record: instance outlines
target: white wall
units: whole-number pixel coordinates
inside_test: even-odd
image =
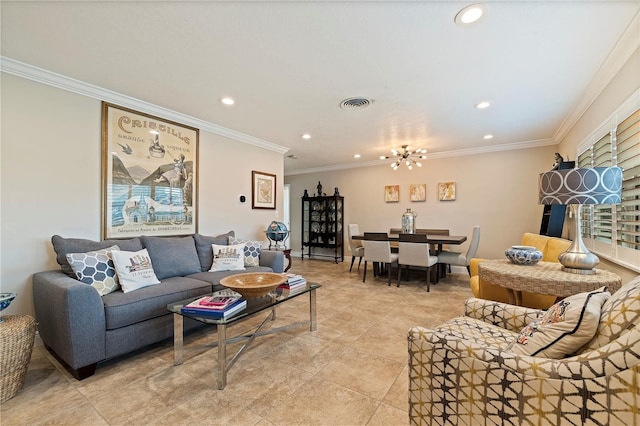
[[[100,101],[3,73],[1,84],[1,177],[0,290],[18,293],[18,297],[3,314],[33,314],[31,276],[34,272],[58,268],[50,241],[52,235],[100,240],[101,231],[101,105]],[[239,237],[266,240],[264,230],[274,217],[274,210],[251,210],[251,170],[277,174],[277,210],[282,211],[283,159],[282,154],[241,143],[213,134],[201,131],[199,162],[199,233],[211,235],[234,229]],[[242,193],[248,198],[246,204],[240,204],[237,197]]]
[[[417,213],[416,228],[448,228],[451,234],[470,236],[473,225],[481,225],[481,237],[478,257],[502,258],[506,248],[519,243],[523,232],[539,232],[542,215],[542,206],[538,204],[537,182],[539,173],[550,170],[554,160],[555,146],[422,161],[424,167],[410,171],[403,166],[394,172],[385,161],[379,166],[309,174],[286,176],[285,181],[291,185],[291,245],[293,252],[299,254],[301,249],[301,196],[306,188],[310,194],[316,193],[316,184],[321,181],[325,193],[332,194],[336,186],[345,198],[344,224],[358,223],[361,231],[387,231],[392,227],[401,227],[401,217],[408,207]],[[439,201],[437,197],[437,184],[445,181],[456,181],[456,201]],[[409,184],[427,183],[427,202],[410,202],[408,196]],[[400,185],[400,203],[388,203],[384,202],[384,185]],[[344,256],[349,256],[347,240]],[[466,250],[467,243],[459,250]]]

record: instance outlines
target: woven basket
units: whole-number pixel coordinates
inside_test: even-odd
[[[30,316],[24,315],[8,315],[3,317],[3,321],[0,325],[0,402],[5,402],[14,396],[20,389],[23,385],[31,357],[34,342],[36,327],[36,320]]]

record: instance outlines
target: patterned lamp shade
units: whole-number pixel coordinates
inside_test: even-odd
[[[596,167],[594,168],[581,168],[549,171],[539,175],[539,204],[619,204],[621,200],[622,176],[622,169],[618,167]]]

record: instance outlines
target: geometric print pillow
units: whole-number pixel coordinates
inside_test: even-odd
[[[573,354],[593,338],[600,322],[601,307],[610,296],[606,286],[594,291],[581,293],[565,298],[552,306],[540,317],[534,320],[522,329],[520,333],[506,351],[521,355],[537,356],[555,359],[560,359]]]
[[[640,274],[637,277],[629,282],[613,293],[611,297],[602,305],[601,319],[595,336],[580,352],[595,350],[615,340],[635,327],[640,321]]]
[[[240,240],[230,235],[229,240],[229,244],[238,244],[245,243],[244,256],[244,266],[249,267],[255,267],[259,266],[259,258],[263,242],[261,241]]]
[[[75,274],[78,280],[95,288],[101,296],[108,294],[120,288],[119,287],[116,271],[113,262],[111,252],[120,250],[118,246],[114,246],[100,250],[83,253],[68,253],[66,256],[68,262]]]

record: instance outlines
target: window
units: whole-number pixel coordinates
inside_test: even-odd
[[[607,167],[617,165],[623,169],[622,203],[617,205],[598,205],[582,206],[582,235],[588,247],[599,255],[637,270],[640,268],[640,108],[638,108],[638,93],[627,102],[599,129],[584,143],[579,147],[577,161],[578,167]]]
[[[617,127],[617,165],[623,169],[622,203],[616,207],[617,225],[617,245],[621,247],[640,250],[640,108]]]

